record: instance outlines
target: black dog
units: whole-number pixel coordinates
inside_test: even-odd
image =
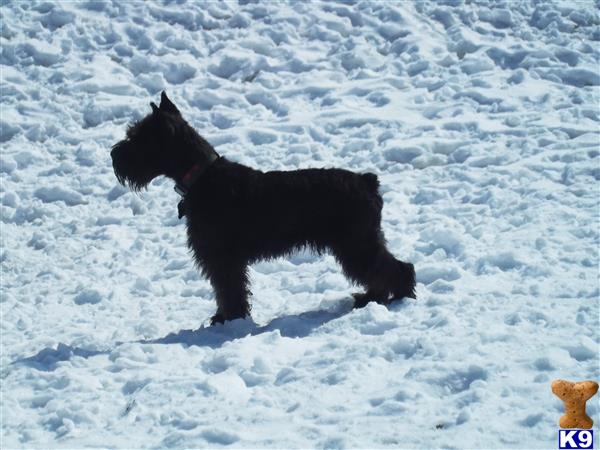
[[[188,246],[192,249],[197,264],[209,279],[215,291],[218,309],[212,320],[212,324],[248,316],[250,311],[247,266],[256,261],[285,255],[306,246],[318,252],[328,250],[332,252],[348,278],[366,288],[365,294],[355,294],[355,307],[363,307],[371,300],[386,304],[395,298],[415,297],[415,274],[413,265],[395,259],[386,248],[380,222],[383,202],[378,190],[379,183],[375,174],[358,174],[339,169],[312,169],[262,172],[225,159],[185,121],[176,107],[163,91],[159,108],[152,102],[152,113],[129,128],[125,139],[114,145],[111,154],[115,173],[120,183],[129,185],[133,190],[143,189],[155,176],[164,175],[176,181],[176,191],[184,197],[179,206],[180,214],[187,217]]]

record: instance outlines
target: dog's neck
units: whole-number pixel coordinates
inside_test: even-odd
[[[175,178],[175,190],[180,196],[185,197],[193,185],[216,160],[220,158],[214,149],[210,152],[206,152],[197,158],[196,161],[187,164],[187,167],[182,175]]]
[[[175,178],[176,183],[174,189],[182,197],[178,204],[178,218],[181,219],[186,215],[186,197],[192,187],[196,182],[214,162],[221,158],[211,147],[212,151],[205,154],[201,161],[189,164],[189,169],[180,177]]]

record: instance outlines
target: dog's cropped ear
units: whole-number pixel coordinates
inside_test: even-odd
[[[151,105],[152,111],[153,113],[157,113],[159,110],[159,109],[155,103],[154,102],[150,102],[150,107]]]
[[[177,108],[170,100],[167,96],[165,91],[162,91],[161,96],[160,110],[166,112],[180,114],[179,110]]]

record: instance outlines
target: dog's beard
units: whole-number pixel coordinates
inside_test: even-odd
[[[126,175],[118,173],[115,169],[115,174],[120,184],[127,187],[131,190],[137,192],[146,189],[148,185],[154,177],[149,176],[145,178],[132,178]]]
[[[156,176],[154,173],[142,173],[138,172],[134,175],[121,171],[113,165],[115,175],[118,181],[121,185],[126,186],[133,191],[140,191],[146,188],[148,185]]]
[[[118,181],[121,185],[129,187],[132,191],[139,191],[146,188],[149,183],[159,174],[147,166],[148,161],[137,161],[129,156],[126,148],[128,141],[122,141],[114,145],[111,154],[113,165],[113,170]]]

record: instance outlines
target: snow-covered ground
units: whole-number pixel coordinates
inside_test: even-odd
[[[314,448],[555,448],[562,403],[549,391],[552,379],[599,379],[599,338],[600,20],[595,2],[430,1],[408,2],[241,2],[2,2],[1,11],[1,330],[1,448],[151,447]],[[253,319],[207,327],[215,306],[209,284],[195,271],[185,244],[184,223],[177,219],[177,196],[168,180],[159,179],[138,196],[117,185],[108,153],[131,121],[148,113],[164,88],[189,121],[227,158],[266,170],[334,166],[379,174],[385,201],[383,226],[393,254],[416,265],[419,298],[352,310],[352,291],[331,256],[306,253],[253,266]],[[587,403],[590,415],[600,424],[599,395]]]

